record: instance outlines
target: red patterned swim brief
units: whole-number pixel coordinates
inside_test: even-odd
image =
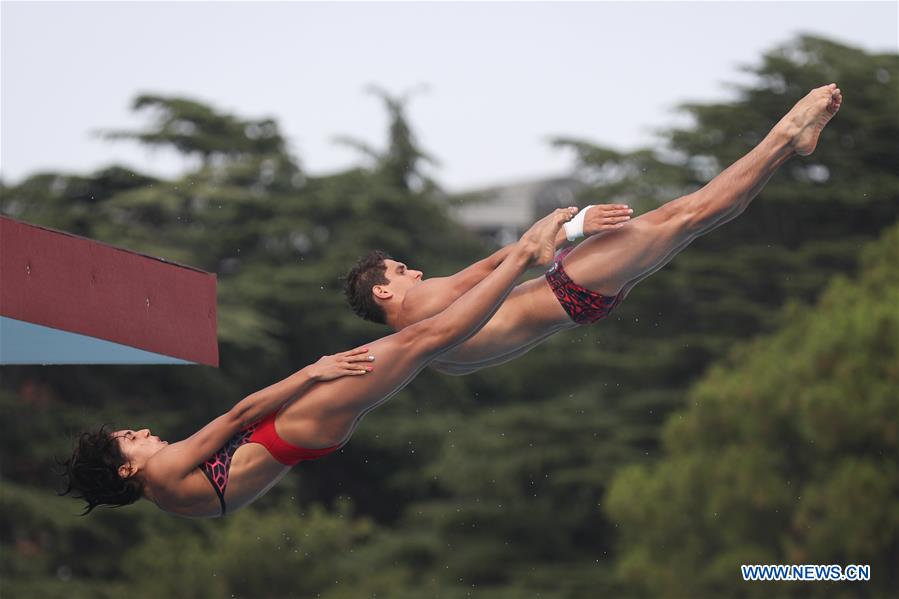
[[[573,248],[568,248],[558,253],[552,265],[545,274],[546,279],[560,303],[573,322],[580,324],[591,324],[607,316],[620,302],[623,298],[622,292],[615,296],[609,297],[594,292],[572,281],[563,268],[562,261]]]

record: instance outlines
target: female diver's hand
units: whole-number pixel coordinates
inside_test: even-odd
[[[314,364],[308,366],[310,378],[320,382],[333,380],[344,376],[355,375],[362,375],[373,370],[370,362],[374,361],[374,357],[368,353],[368,348],[360,348],[322,357]]]

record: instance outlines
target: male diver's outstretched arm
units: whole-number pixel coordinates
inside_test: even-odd
[[[528,266],[533,264],[546,265],[551,261],[555,250],[555,232],[577,213],[577,208],[558,209],[539,221],[513,246],[508,255],[494,271],[438,314],[409,327],[405,331],[422,329],[430,339],[429,343],[438,354],[447,351],[475,334],[492,316],[512,289],[512,285]]]
[[[400,313],[403,320],[397,324],[400,329],[408,325],[428,318],[441,312],[485,278],[503,263],[511,254],[517,245],[516,243],[504,247],[483,259],[450,276],[429,278],[408,290],[404,299]]]
[[[426,279],[406,292],[400,313],[402,321],[397,323],[399,329],[432,316],[444,310],[465,293],[471,289],[497,268],[511,253],[517,244],[509,244],[485,258],[450,276]],[[628,220],[633,211],[625,204],[605,204],[592,206],[586,211],[582,234],[589,236],[619,228]],[[560,229],[555,236],[555,248],[563,247],[568,241],[565,231]]]

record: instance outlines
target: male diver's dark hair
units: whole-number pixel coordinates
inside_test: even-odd
[[[58,495],[66,495],[74,491],[73,497],[83,499],[87,505],[81,515],[88,515],[96,506],[122,507],[136,502],[142,495],[142,483],[134,477],[122,478],[119,474],[119,468],[128,462],[115,438],[103,425],[98,431],[81,433],[70,459],[59,462],[61,473],[66,479],[67,488]]]
[[[386,315],[382,307],[376,302],[372,292],[373,286],[388,284],[385,260],[393,257],[380,250],[373,250],[359,259],[345,277],[344,292],[350,306],[355,313],[366,320],[382,324],[386,324]]]

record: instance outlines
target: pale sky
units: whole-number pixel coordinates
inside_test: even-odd
[[[672,109],[683,101],[712,101],[730,98],[726,83],[748,81],[738,67],[759,64],[761,53],[806,32],[872,51],[899,52],[897,1],[885,2],[404,3],[204,2],[2,3],[2,65],[0,174],[8,185],[42,169],[85,174],[117,162],[150,174],[172,176],[189,166],[175,153],[146,150],[131,142],[109,142],[92,135],[97,129],[142,128],[149,120],[128,108],[138,93],[188,96],[247,118],[275,117],[308,174],[329,173],[361,162],[357,152],[333,142],[335,135],[352,135],[380,147],[385,142],[387,118],[381,103],[362,89],[373,82],[396,94],[426,85],[428,91],[414,94],[407,113],[422,145],[441,162],[431,174],[451,191],[568,172],[573,163],[570,154],[550,148],[545,140],[554,135],[579,137],[625,150],[653,142],[653,131],[677,121]],[[852,91],[844,89],[847,105]]]

